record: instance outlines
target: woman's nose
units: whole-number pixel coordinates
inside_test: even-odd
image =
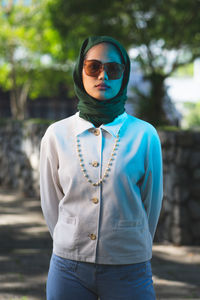
[[[103,69],[102,69],[98,76],[98,79],[101,80],[101,79],[108,80],[108,76],[107,72]]]

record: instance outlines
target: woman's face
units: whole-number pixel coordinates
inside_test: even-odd
[[[105,100],[110,99],[116,96],[120,90],[123,78],[123,73],[120,79],[109,80],[107,72],[103,69],[100,74],[95,77],[88,76],[85,72],[84,67],[82,70],[82,77],[83,85],[87,93],[98,100]],[[122,63],[120,55],[114,45],[107,43],[101,43],[96,45],[89,49],[86,55],[85,60],[97,60],[103,63],[112,62]]]

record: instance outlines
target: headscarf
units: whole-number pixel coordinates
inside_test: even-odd
[[[77,96],[79,100],[78,107],[80,117],[93,123],[97,127],[102,124],[111,123],[114,119],[125,111],[125,102],[127,98],[127,87],[129,79],[130,69],[130,60],[128,55],[125,49],[118,41],[113,38],[109,36],[92,36],[85,39],[81,47],[80,51],[74,70],[73,74],[74,84],[74,89]],[[123,74],[123,78],[120,91],[116,96],[110,99],[106,100],[99,100],[91,96],[85,91],[82,80],[82,74],[83,62],[86,54],[89,49],[98,44],[104,42],[111,43],[116,47],[121,57],[122,62],[125,66],[125,70]]]

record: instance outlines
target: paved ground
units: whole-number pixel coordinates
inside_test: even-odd
[[[25,198],[11,191],[0,189],[0,300],[45,300],[45,284],[51,252],[51,240],[49,235],[41,213],[40,204],[39,200],[30,198]],[[153,257],[152,261],[153,277],[157,296],[157,300],[164,300],[171,299],[175,300],[190,299],[200,299],[200,247],[176,247],[169,245],[155,245],[153,248]]]

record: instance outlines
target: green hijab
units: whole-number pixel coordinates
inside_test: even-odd
[[[116,40],[111,37],[107,36],[91,36],[86,39],[83,43],[81,47],[79,55],[73,72],[74,86],[75,92],[79,100],[78,107],[80,117],[93,123],[97,127],[103,124],[109,123],[113,121],[118,115],[122,114],[125,110],[125,102],[127,98],[127,87],[129,79],[130,69],[130,60],[128,55],[124,47]],[[97,44],[101,43],[106,42],[113,44],[117,49],[121,57],[122,62],[125,66],[125,70],[123,74],[123,79],[121,88],[119,92],[116,96],[111,99],[98,101],[100,100],[94,98],[87,93],[84,88],[82,80],[82,70],[84,58],[88,50]]]

